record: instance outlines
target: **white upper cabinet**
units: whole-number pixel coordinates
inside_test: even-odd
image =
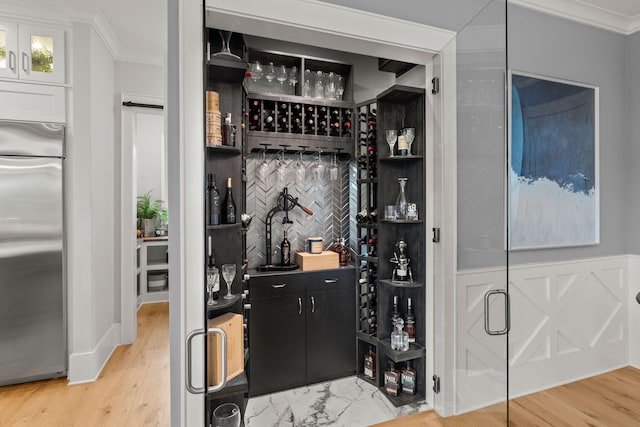
[[[64,30],[45,26],[24,24],[17,24],[5,21],[0,21],[0,77],[7,78],[17,78],[21,80],[65,84],[65,37]]]

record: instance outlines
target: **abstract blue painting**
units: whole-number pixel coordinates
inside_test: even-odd
[[[598,131],[598,88],[580,84],[530,75],[511,73],[511,131],[509,209],[509,245],[511,250],[588,245],[599,243]]]

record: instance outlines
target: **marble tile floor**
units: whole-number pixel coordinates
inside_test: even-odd
[[[408,405],[397,408],[374,386],[356,377],[352,376],[336,380],[257,397],[249,399],[245,414],[245,427],[309,427],[313,426],[352,427],[363,427],[382,422],[429,409],[426,403]]]

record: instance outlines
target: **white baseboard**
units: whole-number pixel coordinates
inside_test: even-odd
[[[116,347],[120,345],[121,333],[121,324],[117,323],[112,325],[108,332],[102,338],[92,351],[83,353],[74,353],[69,356],[69,368],[68,375],[69,385],[74,385],[96,381],[102,370],[110,358]]]

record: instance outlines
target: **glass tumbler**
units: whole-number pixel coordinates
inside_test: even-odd
[[[217,407],[216,407],[213,413],[213,419],[212,419],[214,427],[240,427],[241,423],[241,413],[238,406],[234,403],[225,403]]]

